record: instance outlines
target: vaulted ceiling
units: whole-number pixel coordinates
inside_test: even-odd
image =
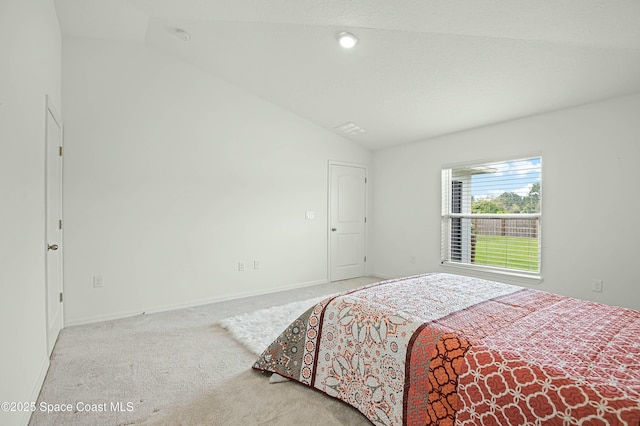
[[[623,94],[640,91],[640,1],[636,0],[351,0],[55,0],[64,35],[120,40],[145,44],[193,64],[279,106],[374,150]],[[336,36],[346,30],[358,36],[360,42],[350,51],[338,46]],[[366,131],[347,136],[335,128],[351,121]],[[187,43],[174,34],[177,28],[186,30],[192,36]]]

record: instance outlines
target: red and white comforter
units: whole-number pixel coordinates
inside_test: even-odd
[[[598,424],[640,426],[640,312],[479,279],[447,274],[428,274],[373,284],[323,300],[299,317],[262,353],[252,368],[267,372],[274,372],[319,390],[356,408],[376,425],[451,425]]]

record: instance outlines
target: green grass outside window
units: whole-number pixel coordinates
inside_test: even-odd
[[[538,238],[533,238],[513,237],[486,235],[476,235],[475,252],[475,259],[474,263],[478,265],[495,266],[530,271],[538,271]]]

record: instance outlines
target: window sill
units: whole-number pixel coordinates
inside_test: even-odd
[[[459,273],[464,275],[468,275],[489,280],[500,281],[505,281],[512,284],[533,285],[540,285],[543,281],[543,276],[536,274],[529,274],[488,267],[481,267],[445,262],[440,264],[442,268],[448,270],[452,273]]]

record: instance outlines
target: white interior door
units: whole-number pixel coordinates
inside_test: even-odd
[[[364,167],[330,164],[330,204],[329,208],[330,272],[330,281],[334,281],[358,277],[365,275],[366,211],[366,171]]]
[[[47,349],[50,356],[63,324],[62,311],[63,264],[62,227],[62,124],[59,116],[47,97],[46,133],[46,240],[45,244],[46,256],[46,291]]]

